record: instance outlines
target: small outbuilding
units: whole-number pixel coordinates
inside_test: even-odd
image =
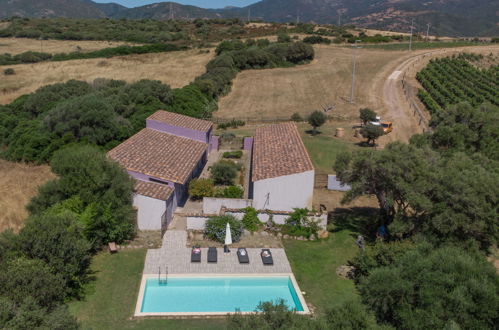
[[[289,122],[260,127],[256,129],[253,145],[252,166],[252,184],[251,191],[254,207],[260,210],[291,211],[295,208],[312,208],[315,172],[310,158],[301,138],[295,123]]]

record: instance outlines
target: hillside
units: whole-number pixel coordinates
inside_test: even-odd
[[[10,0],[0,0],[0,19],[14,16],[27,17],[60,17],[83,18],[103,18],[107,16],[104,11],[100,9],[96,4],[91,1],[83,0]]]
[[[248,7],[235,10],[239,12],[241,17],[245,17],[250,9],[252,17],[262,19],[266,21],[296,21],[337,24],[341,16],[341,24],[352,23],[359,26],[373,28],[405,32],[409,30],[411,19],[415,19],[416,32],[426,32],[426,24],[431,23],[433,34],[456,36],[495,35],[499,34],[499,28],[496,24],[498,20],[499,2],[492,0],[446,0],[434,1],[406,0],[263,0]]]
[[[104,17],[138,19],[154,19],[165,20],[173,18],[181,19],[204,18],[247,18],[250,13],[252,19],[274,22],[312,22],[324,24],[354,24],[360,27],[372,28],[402,32],[409,32],[412,19],[415,19],[415,33],[426,33],[427,23],[431,24],[432,35],[449,36],[499,36],[499,0],[445,0],[431,1],[409,0],[263,0],[244,8],[206,9],[169,2],[164,2],[133,8],[127,8],[113,3],[97,4],[90,0],[42,0],[38,1],[24,0],[0,0],[0,19],[16,15],[24,17],[85,17],[100,18]]]
[[[114,15],[110,15],[114,18],[143,19],[143,18],[163,20],[174,18],[180,19],[201,18],[217,18],[222,16],[214,10],[205,9],[194,6],[183,5],[173,2],[162,2],[123,10],[118,12]],[[220,11],[224,13],[224,10]]]

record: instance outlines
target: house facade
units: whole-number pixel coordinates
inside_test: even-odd
[[[305,208],[312,209],[315,172],[311,160],[294,123],[282,123],[257,128],[253,142],[252,168],[251,181],[252,186],[250,190],[253,201],[253,207],[259,210],[286,211],[291,211],[295,208]]]
[[[218,140],[212,136],[213,124],[210,122],[160,110],[146,119],[146,128],[139,132],[108,152],[108,156],[122,165],[136,181],[134,193],[134,205],[138,211],[137,221],[139,230],[164,230],[172,219],[175,209],[186,201],[189,182],[200,174],[207,160],[209,151],[218,147]]]

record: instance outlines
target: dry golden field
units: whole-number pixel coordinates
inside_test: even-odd
[[[316,46],[316,57],[312,63],[292,68],[285,68],[243,71],[236,77],[231,93],[220,100],[220,109],[215,113],[216,117],[224,118],[241,117],[263,118],[290,117],[293,113],[297,112],[304,116],[315,110],[328,106],[334,106],[333,113],[349,116],[356,116],[360,107],[370,106],[375,110],[381,105],[373,102],[369,95],[373,84],[383,79],[378,74],[383,66],[399,58],[404,53],[395,51],[372,50],[362,49],[358,51],[355,104],[349,104],[351,87],[352,65],[352,58],[353,50],[345,47],[331,46]]]
[[[120,57],[65,61],[61,62],[45,62],[33,64],[25,64],[9,66],[0,66],[0,75],[6,67],[11,67],[16,71],[16,75],[6,76],[1,75],[0,84],[0,104],[6,104],[24,94],[30,93],[43,86],[66,81],[71,79],[84,80],[90,82],[97,78],[104,78],[124,80],[130,82],[146,79],[160,80],[174,88],[183,87],[195,78],[205,72],[205,66],[212,57],[214,52],[201,53],[197,50],[189,50],[189,51],[135,55]]]
[[[22,38],[0,38],[0,54],[9,53],[13,55],[22,53],[28,51],[44,52],[53,54],[58,53],[66,53],[78,51],[84,52],[88,52],[111,47],[115,47],[126,44],[129,45],[134,45],[130,43],[107,41],[90,41],[58,40],[42,40]]]
[[[0,159],[0,232],[6,229],[20,230],[27,215],[25,207],[31,198],[36,195],[38,187],[50,179],[55,178],[51,172],[49,166],[36,166],[19,163],[8,162]]]

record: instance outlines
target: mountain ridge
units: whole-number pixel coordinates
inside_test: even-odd
[[[431,24],[431,34],[451,36],[499,36],[499,1],[495,0],[410,0],[263,0],[245,7],[228,7],[221,9],[207,9],[170,2],[163,2],[132,8],[127,8],[115,3],[96,3],[90,0],[0,0],[0,19],[12,16],[37,17],[111,18],[144,19],[155,19],[164,20],[173,18],[182,19],[205,18],[236,18],[247,19],[249,13],[252,19],[274,22],[311,22],[323,24],[354,24],[360,27],[404,32],[408,32],[413,18],[415,22],[415,32],[425,33],[427,24]]]

